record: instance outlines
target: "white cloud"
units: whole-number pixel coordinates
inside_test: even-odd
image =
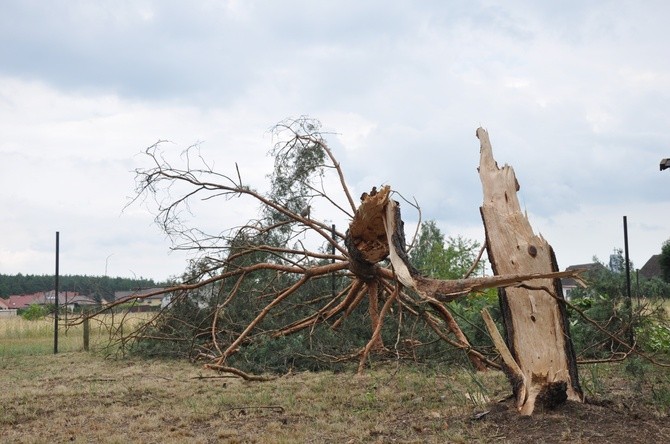
[[[0,109],[0,131],[5,137],[0,143],[0,184],[7,192],[0,197],[0,205],[9,209],[0,218],[5,233],[9,234],[3,243],[3,259],[0,268],[5,273],[28,272],[49,273],[52,267],[52,233],[61,230],[64,247],[71,245],[75,253],[71,265],[72,273],[102,274],[101,259],[114,252],[115,261],[127,260],[123,272],[159,278],[177,274],[184,268],[186,255],[175,253],[169,258],[164,258],[170,244],[153,224],[153,214],[139,204],[122,211],[134,193],[134,168],[148,165],[139,153],[160,138],[174,140],[164,147],[176,160],[184,148],[200,140],[208,160],[222,171],[234,172],[234,161],[239,160],[241,170],[252,184],[262,184],[271,162],[265,156],[267,146],[262,138],[265,128],[232,112],[202,111],[192,107],[153,106],[106,95],[69,95],[40,84],[4,78],[0,85],[0,97],[11,98],[11,105]],[[204,211],[205,226],[220,224],[222,229],[230,222],[239,223],[242,214],[227,211],[227,219],[211,211]],[[151,253],[159,258],[154,261],[147,258]]]
[[[354,152],[364,150],[369,147],[369,137],[373,131],[377,130],[378,125],[373,121],[371,121],[360,115],[351,112],[347,113],[335,112],[337,113],[326,113],[322,116],[322,120],[327,123],[329,128],[335,132],[332,143],[337,141],[343,150]]]
[[[615,248],[624,249],[623,216],[627,216],[630,257],[636,268],[641,268],[652,255],[660,253],[662,243],[670,237],[670,207],[665,203],[631,203],[627,205],[611,204],[585,206],[574,211],[558,212],[550,218],[543,218],[531,213],[529,217],[535,231],[540,232],[555,249],[559,265],[563,268],[573,264],[590,262],[593,255],[597,256],[599,260],[607,262]],[[655,215],[651,220],[649,215]]]

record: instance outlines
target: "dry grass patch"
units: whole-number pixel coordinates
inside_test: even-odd
[[[477,374],[453,367],[439,372],[402,366],[381,367],[360,377],[350,373],[294,373],[266,383],[251,383],[205,371],[186,362],[134,360],[108,360],[86,353],[64,353],[53,356],[0,356],[0,373],[8,383],[0,394],[0,433],[3,442],[94,442],[117,443],[135,442],[254,443],[335,442],[340,443],[379,442],[553,442],[576,437],[583,442],[598,442],[598,433],[610,439],[622,439],[627,432],[626,442],[639,438],[658,440],[670,432],[666,417],[653,409],[638,410],[648,389],[621,391],[610,404],[601,400],[601,405],[569,405],[557,411],[541,413],[530,419],[520,419],[508,402],[498,402],[509,394],[508,384],[500,372]],[[610,371],[595,376],[602,393],[613,393],[614,384],[621,390],[631,384]],[[473,413],[491,410],[480,420],[473,419]],[[639,427],[631,436],[631,426]]]
[[[0,371],[13,384],[0,394],[0,434],[9,442],[73,441],[78,442],[358,442],[397,440],[404,442],[444,442],[459,433],[460,425],[474,409],[449,393],[464,391],[470,383],[453,378],[435,374],[431,376],[404,368],[372,371],[365,375],[321,373],[300,373],[287,375],[269,383],[251,383],[206,372],[188,363],[167,361],[104,360],[92,355],[77,352],[52,356],[3,357]],[[505,383],[501,375],[492,373],[483,377],[482,382],[492,393]]]
[[[667,299],[662,302],[662,305],[665,309],[668,316],[669,318],[670,316],[670,299]]]
[[[51,316],[36,320],[27,320],[19,316],[8,318],[0,318],[0,356],[47,354],[53,352],[54,330],[54,321]],[[128,314],[101,314],[90,320],[90,347],[95,350],[108,344],[110,331],[117,330],[123,321],[123,331],[128,332],[140,325],[142,321],[148,319],[149,313],[132,313]],[[59,352],[83,351],[83,324],[66,326],[64,318],[59,326]]]

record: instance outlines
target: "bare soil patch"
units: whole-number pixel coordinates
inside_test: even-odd
[[[478,431],[491,442],[497,441],[509,443],[560,443],[564,442],[577,443],[614,443],[618,442],[641,443],[667,442],[670,437],[670,425],[667,418],[642,409],[633,409],[626,405],[618,405],[611,401],[593,401],[582,404],[569,401],[555,410],[537,413],[530,417],[519,416],[509,400],[491,408],[491,412],[482,419],[482,429]]]
[[[554,411],[540,412],[531,417],[520,417],[509,400],[495,402],[508,396],[509,389],[504,376],[496,372],[477,374],[461,369],[419,370],[409,367],[383,367],[358,377],[350,373],[297,373],[283,376],[272,382],[252,383],[221,376],[185,362],[132,360],[109,360],[83,353],[66,353],[61,355],[0,357],[3,389],[0,393],[0,435],[2,442],[21,443],[59,442],[150,443],[193,442],[197,443],[366,442],[503,442],[507,443],[548,442],[594,442],[669,442],[670,422],[667,417],[668,406],[653,400],[653,395],[666,387],[667,375],[662,373],[648,374],[644,383],[627,380],[610,368],[590,380],[594,372],[585,372],[586,386],[598,386],[601,393],[589,404],[568,403]]]

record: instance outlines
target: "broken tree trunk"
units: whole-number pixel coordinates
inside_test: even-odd
[[[456,338],[456,342],[468,355],[476,369],[484,369],[484,364],[480,354],[471,348],[467,339],[443,303],[455,300],[471,292],[491,288],[517,284],[530,279],[564,277],[576,277],[576,271],[518,274],[499,276],[453,280],[440,280],[423,276],[410,264],[406,251],[403,224],[399,204],[390,198],[391,187],[384,186],[379,191],[375,188],[361,197],[361,204],[357,210],[346,234],[345,242],[350,258],[349,269],[359,279],[376,289],[375,280],[380,278],[397,280],[404,286],[413,290],[426,302],[436,308]],[[383,322],[383,314],[371,313],[373,330],[377,331]],[[392,271],[377,264],[388,258],[391,262]],[[382,341],[378,336],[374,336],[374,341]],[[378,342],[375,347],[384,345]]]
[[[504,367],[512,384],[517,407],[522,415],[531,415],[538,402],[549,409],[567,400],[583,401],[583,393],[579,384],[575,354],[570,336],[565,307],[559,300],[563,298],[560,279],[556,277],[528,281],[523,285],[498,289],[507,340],[506,344],[501,341],[495,342],[505,363]],[[494,274],[499,275],[552,273],[559,270],[551,247],[541,235],[535,235],[526,216],[521,211],[517,196],[519,186],[512,168],[506,165],[500,169],[494,159],[488,133],[480,127],[476,133],[480,141],[480,162],[479,171],[484,197],[481,213],[486,233],[486,247]],[[509,348],[509,352],[502,350],[505,346]],[[495,328],[491,321],[487,326]],[[497,332],[490,331],[493,338]]]
[[[352,258],[350,265],[350,270],[362,280],[368,282],[369,290],[369,311],[371,319],[373,334],[373,338],[363,354],[364,358],[371,349],[383,349],[383,344],[380,333],[383,322],[383,312],[380,316],[378,307],[377,284],[374,279],[381,270],[377,264],[388,257],[395,249],[391,243],[391,239],[386,222],[388,217],[388,208],[392,209],[394,220],[391,230],[394,235],[401,237],[395,241],[401,251],[407,264],[409,264],[405,251],[405,242],[398,204],[389,198],[391,190],[389,186],[384,186],[379,191],[374,186],[370,193],[364,193],[361,197],[361,203],[351,223],[345,239],[345,243]],[[445,307],[440,306],[444,311],[443,315],[452,322],[448,323],[449,328],[465,349],[470,350],[470,344],[458,325]],[[473,365],[479,370],[486,370],[486,366],[474,351],[468,354]],[[362,369],[363,359],[359,370]],[[417,271],[412,268],[413,274]]]

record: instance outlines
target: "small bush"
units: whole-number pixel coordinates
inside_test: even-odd
[[[35,304],[31,304],[28,308],[24,310],[21,314],[22,317],[27,320],[36,320],[44,318],[48,313],[48,309],[44,306]]]
[[[636,337],[643,350],[656,353],[666,353],[670,354],[670,326],[657,322],[648,321],[636,329]]]

